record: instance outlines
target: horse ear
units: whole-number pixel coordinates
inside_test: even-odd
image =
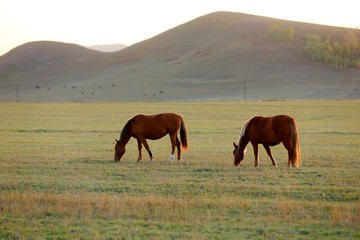
[[[238,147],[234,141],[233,143],[233,147],[234,145],[235,149],[238,148]]]
[[[118,141],[115,137],[115,141],[118,142]]]

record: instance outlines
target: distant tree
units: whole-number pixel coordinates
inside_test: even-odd
[[[333,49],[336,55],[337,54],[340,52],[340,43],[337,41],[335,41],[332,46]]]
[[[349,31],[351,32],[347,32],[344,37],[345,41],[352,50],[356,50],[358,46],[358,41],[359,41],[356,35],[353,31]]]
[[[340,44],[340,50],[339,55],[343,57],[349,57],[351,55],[351,51],[349,45],[347,43],[344,43]]]
[[[268,27],[268,31],[270,39],[274,41],[278,41],[282,40],[283,37],[282,34],[283,25],[280,23],[271,23]]]
[[[274,41],[281,41],[283,38],[283,25],[280,23],[273,23],[269,25],[268,30],[270,35],[270,39]]]
[[[285,41],[291,42],[293,40],[295,33],[295,32],[294,28],[289,26],[290,27],[287,27],[285,28],[283,36]]]
[[[289,26],[284,29],[282,23],[271,23],[270,25],[269,23],[268,30],[269,38],[273,41],[286,41],[290,42],[293,40],[295,33],[295,32],[294,28]]]
[[[354,66],[356,68],[360,68],[360,60],[356,60]]]
[[[324,41],[325,48],[330,55],[331,55],[335,52],[334,51],[331,45],[327,40],[325,43]]]
[[[306,34],[302,37],[306,40],[308,41],[306,42],[320,42],[322,41],[320,37],[321,36],[316,35]]]
[[[324,36],[323,34],[322,41],[325,42],[330,42],[330,35],[329,34],[325,34]]]
[[[359,68],[360,66],[360,60],[353,60],[351,64],[353,68]]]

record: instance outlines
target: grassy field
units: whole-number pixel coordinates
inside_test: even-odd
[[[360,145],[360,101],[300,101],[254,102],[120,103],[0,103],[0,239],[237,239],[360,239],[360,169],[359,165]],[[287,153],[283,146],[272,147],[273,153],[278,162],[278,168],[274,168],[264,149],[260,147],[260,166],[254,169],[254,158],[251,145],[240,167],[233,167],[232,141],[237,141],[244,122],[254,115],[270,115],[287,114],[294,117],[298,124],[303,165],[298,169],[287,169]],[[167,162],[170,152],[169,138],[148,142],[157,161],[149,162],[145,150],[143,162],[137,163],[137,145],[134,139],[130,141],[122,162],[118,163],[113,162],[115,138],[119,138],[120,132],[126,121],[137,113],[151,114],[160,112],[175,112],[183,116],[188,130],[190,147],[189,152],[183,153],[183,161]]]

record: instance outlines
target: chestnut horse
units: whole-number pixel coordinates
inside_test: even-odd
[[[258,144],[263,144],[264,147],[267,153],[270,157],[274,166],[277,167],[277,163],[272,154],[269,146],[275,146],[282,142],[287,150],[288,152],[288,167],[299,167],[301,161],[299,141],[296,122],[292,117],[285,115],[279,115],[270,117],[255,116],[246,122],[241,133],[238,145],[234,142],[233,144],[235,148],[233,152],[235,166],[238,166],[244,158],[246,151],[246,146],[250,141],[254,149],[255,161],[255,167],[257,167],[259,163],[258,154]]]
[[[169,134],[171,142],[172,148],[170,159],[171,162],[174,158],[175,146],[177,146],[178,160],[181,160],[181,154],[180,145],[182,145],[182,148],[185,152],[188,148],[188,144],[187,133],[184,121],[182,116],[172,113],[165,113],[161,114],[147,116],[145,115],[137,115],[129,120],[125,125],[122,131],[120,136],[120,140],[116,140],[114,161],[120,161],[125,152],[125,147],[132,136],[137,139],[139,154],[137,161],[141,161],[142,157],[141,148],[142,150],[142,143],[148,152],[151,162],[154,158],[147,142],[146,139],[155,140],[159,139],[163,137],[167,134]],[[180,135],[181,143],[177,136],[177,135],[180,128]]]

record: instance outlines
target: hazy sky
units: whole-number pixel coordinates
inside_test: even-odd
[[[162,32],[200,16],[216,11],[231,11],[266,16],[283,19],[355,28],[360,25],[360,0],[291,0],[197,0],[184,0],[178,1],[162,0],[38,0],[0,0],[0,55],[23,43],[40,40],[49,40],[73,43],[84,45],[121,43],[130,45],[154,36]]]

